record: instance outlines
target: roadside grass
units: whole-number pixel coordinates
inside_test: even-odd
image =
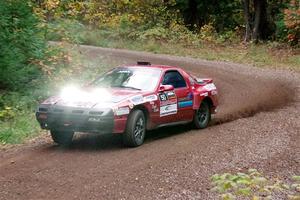
[[[138,37],[135,39],[129,38],[121,32],[122,30],[91,29],[82,25],[81,29],[68,29],[65,34],[73,37],[68,40],[81,44],[112,48],[117,48],[157,53],[164,54],[168,54],[189,57],[211,60],[232,62],[260,67],[265,67],[279,69],[286,69],[300,71],[300,49],[294,49],[286,45],[274,42],[255,44],[250,43],[246,45],[238,42],[218,42],[217,40],[212,42],[205,42],[198,38],[194,39],[188,36],[184,40],[178,41],[158,39],[152,38],[142,39]],[[61,40],[66,38],[54,32],[48,34],[48,40]]]
[[[0,94],[0,102],[2,109],[0,109],[0,143],[5,144],[9,143],[10,144],[16,144],[22,142],[26,138],[32,137],[38,133],[38,127],[36,123],[34,123],[34,112],[33,112],[35,104],[38,98],[36,95],[31,92],[27,91],[19,92],[6,92],[2,91]]]
[[[42,79],[35,82],[35,87],[24,91],[14,92],[0,91],[0,145],[5,145],[22,143],[27,140],[39,135],[42,132],[35,118],[35,110],[39,102],[40,102],[52,95],[58,94],[63,87],[67,85],[82,85],[88,83],[93,80],[102,73],[114,66],[105,58],[100,56],[93,60],[83,57],[81,53],[77,50],[75,46],[63,44],[60,49],[68,54],[68,61],[53,63],[49,66],[52,70],[49,74]]]
[[[282,50],[273,48],[266,44],[260,44],[258,45],[250,44],[247,46],[240,44],[223,45],[213,44],[205,44],[194,46],[187,46],[181,43],[177,44],[167,43],[155,41],[140,42],[136,41],[122,41],[118,42],[114,41],[110,43],[106,41],[104,47],[120,48],[134,50],[151,52],[161,54],[168,54],[187,57],[198,58],[213,61],[220,61],[231,62],[250,65],[258,67],[264,67],[278,69],[286,69],[291,70],[300,71],[300,52],[296,53],[295,54],[296,50],[286,49]]]
[[[39,134],[39,128],[37,123],[35,123],[35,117],[33,112],[26,111],[25,113],[14,118],[14,120],[10,120],[5,122],[0,122],[0,142],[3,144],[15,144],[22,143],[25,139],[29,139]]]

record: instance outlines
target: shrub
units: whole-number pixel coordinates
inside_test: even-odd
[[[300,13],[299,0],[291,0],[289,7],[289,8],[284,11],[284,21],[286,26],[288,30],[288,40],[292,45],[296,45],[299,44],[300,36]]]
[[[2,0],[0,3],[0,55],[0,86],[3,89],[10,89],[15,90],[29,86],[32,80],[33,80],[40,76],[40,71],[37,65],[34,64],[34,61],[44,58],[44,53],[46,46],[40,27],[38,27],[39,23],[38,18],[33,13],[32,9],[26,1],[20,0]]]
[[[207,24],[201,27],[200,32],[200,38],[205,41],[211,42],[215,40],[217,33],[213,25],[211,24],[213,23],[208,23],[210,24]]]
[[[79,44],[82,43],[83,37],[82,33],[85,28],[86,28],[83,24],[76,20],[68,19],[61,20],[63,19],[60,20],[52,21],[47,24],[47,31],[46,38],[53,41],[63,41],[71,43]]]
[[[273,199],[274,196],[280,197],[282,199],[294,199],[292,200],[300,199],[300,176],[293,176],[291,180],[291,184],[287,184],[278,179],[276,180],[268,179],[255,169],[250,169],[245,173],[235,173],[237,174],[225,173],[220,175],[218,174],[213,175],[211,179],[214,186],[212,190],[218,192],[220,195],[221,199],[228,200],[232,200],[238,197],[243,197],[243,199],[251,199],[255,200],[264,199]]]

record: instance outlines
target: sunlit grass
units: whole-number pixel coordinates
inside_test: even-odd
[[[246,64],[259,67],[275,68],[284,69],[300,70],[300,55],[299,50],[286,46],[280,48],[275,46],[271,43],[251,44],[252,43],[246,45],[237,43],[232,44],[220,43],[198,43],[193,45],[180,42],[169,42],[150,39],[145,41],[125,39],[120,37],[116,33],[105,30],[83,30],[80,34],[82,39],[80,43],[83,44],[112,48],[118,48],[157,53],[169,54],[174,55],[197,58],[208,60],[234,62],[242,64]]]
[[[15,144],[20,143],[27,139],[31,138],[35,136],[39,133],[39,126],[36,122],[34,114],[34,112],[28,112],[27,110],[27,112],[21,115],[17,115],[13,120],[3,121],[5,122],[0,122],[0,143],[5,144]]]

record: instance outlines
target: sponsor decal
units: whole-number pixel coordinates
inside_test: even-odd
[[[178,107],[180,108],[189,107],[193,105],[193,101],[191,100],[187,101],[184,101],[178,102]]]
[[[175,99],[176,97],[175,92],[173,91],[168,91],[164,93],[166,94],[166,95],[169,100],[171,99]]]
[[[131,98],[130,97],[130,101],[133,105],[137,105],[142,104],[146,102],[150,102],[158,100],[158,99],[157,95],[153,94],[154,95],[151,95],[143,97],[142,95],[138,95]]]
[[[129,107],[122,107],[120,108],[119,108],[115,110],[115,114],[118,116],[125,115],[129,114],[130,110]]]
[[[172,99],[172,100],[161,101],[160,104],[162,106],[172,104],[176,104],[177,102],[177,100],[176,99]]]
[[[188,101],[193,99],[193,93],[192,92],[188,93],[189,94],[185,97],[181,98],[178,99],[179,102],[184,101]]]
[[[138,95],[133,97],[130,99],[130,102],[134,105],[136,105],[144,103],[144,99],[142,95]]]
[[[210,83],[206,85],[204,87],[202,87],[208,91],[216,90],[216,85],[215,87],[214,83]]]
[[[179,102],[184,101],[186,101],[190,99],[187,97],[182,97],[184,98],[179,98],[178,100]]]
[[[160,107],[160,117],[169,115],[174,114],[178,113],[177,112],[177,104],[175,103],[176,104],[171,104],[163,106]]]
[[[101,118],[97,117],[90,117],[88,120],[88,121],[93,122],[100,122],[101,120]],[[64,125],[66,126],[65,123]]]
[[[145,96],[144,98],[144,102],[150,102],[158,100],[158,99],[157,95],[153,94],[154,95]]]
[[[157,105],[155,104],[153,104],[152,107],[152,111],[154,112],[158,112],[159,110]]]
[[[200,96],[206,96],[204,97],[208,96],[208,92],[204,92],[206,93],[201,93]]]

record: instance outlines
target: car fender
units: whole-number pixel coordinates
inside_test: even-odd
[[[211,102],[213,108],[217,107],[218,102],[217,101],[217,91],[216,89],[212,90],[207,89],[206,87],[200,86],[194,91],[193,100],[193,109],[195,110],[199,109],[200,106],[202,101],[205,99],[209,99]]]

